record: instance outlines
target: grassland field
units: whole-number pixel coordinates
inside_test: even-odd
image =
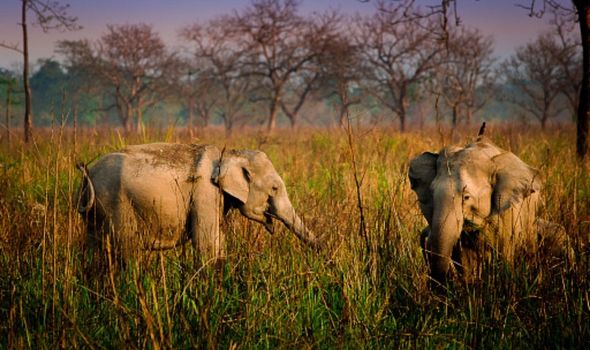
[[[590,213],[590,168],[575,161],[574,127],[553,128],[547,132],[515,125],[490,125],[485,134],[499,146],[515,153],[529,164],[540,169],[544,177],[543,204],[539,216],[565,226],[574,255],[571,259],[549,260],[541,256],[535,264],[522,263],[510,270],[499,258],[486,266],[482,280],[470,285],[454,281],[442,296],[428,289],[428,270],[419,247],[419,231],[426,225],[406,176],[409,159],[426,150],[434,151],[454,142],[462,145],[474,139],[476,129],[452,133],[447,129],[430,128],[402,133],[385,128],[344,129],[280,129],[269,135],[258,131],[238,131],[228,138],[218,129],[199,130],[191,137],[183,130],[146,130],[142,134],[125,137],[115,130],[58,128],[36,131],[34,144],[26,145],[14,136],[9,145],[5,136],[0,143],[0,348],[209,348],[213,349],[304,348],[332,349],[461,348],[537,349],[546,348],[590,348],[590,251],[588,244]],[[84,226],[76,208],[76,189],[81,177],[74,165],[79,161],[89,162],[99,156],[127,145],[154,141],[208,143],[222,148],[259,149],[267,153],[285,182],[293,205],[313,231],[328,237],[326,247],[318,253],[306,247],[281,225],[273,235],[234,211],[221,224],[227,235],[227,260],[221,269],[200,265],[191,245],[171,251],[145,253],[153,256],[144,263],[132,263],[99,276],[87,273],[88,258],[84,246]],[[363,210],[365,231],[361,230],[360,206]]]

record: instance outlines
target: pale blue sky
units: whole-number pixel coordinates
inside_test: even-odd
[[[141,22],[151,24],[171,48],[181,45],[177,38],[177,29],[197,21],[204,21],[219,15],[243,8],[249,4],[249,0],[70,0],[70,14],[78,17],[83,29],[75,32],[65,32],[53,31],[47,34],[34,26],[30,31],[30,41],[31,63],[40,58],[55,57],[54,48],[57,40],[86,38],[95,39],[105,32],[106,24],[137,23]],[[512,53],[515,48],[531,40],[546,27],[547,19],[529,18],[526,11],[514,5],[518,3],[525,4],[531,0],[459,0],[459,11],[462,21],[466,25],[479,28],[484,34],[492,36],[495,41],[496,55],[504,57]],[[20,0],[0,0],[0,41],[21,45],[22,39],[19,25],[20,13]],[[349,13],[359,12],[368,14],[374,10],[374,3],[363,3],[357,0],[304,0],[301,8],[303,13],[333,8]],[[0,47],[0,67],[10,68],[20,61],[20,55]],[[434,0],[416,0],[419,4],[426,6],[438,1]],[[62,0],[61,4],[69,2]]]

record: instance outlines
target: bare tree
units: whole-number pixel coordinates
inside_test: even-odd
[[[493,43],[491,38],[483,36],[479,31],[461,27],[451,26],[447,43],[448,50],[441,50],[442,62],[436,70],[436,76],[433,81],[436,95],[441,96],[451,111],[452,117],[452,125],[456,126],[459,122],[460,115],[462,114],[466,124],[469,125],[475,112],[482,108],[492,95],[495,75],[493,71],[494,60],[492,56],[493,50]]]
[[[193,52],[195,60],[209,68],[201,74],[201,89],[208,89],[207,93],[215,100],[209,106],[201,105],[203,114],[213,110],[224,122],[226,133],[230,135],[237,122],[243,121],[244,116],[243,110],[250,101],[251,85],[251,80],[242,70],[245,53],[236,45],[235,37],[232,36],[232,23],[226,16],[210,21],[205,28],[197,23],[185,28],[181,31],[181,36],[193,45]]]
[[[255,89],[257,95],[255,99],[267,103],[268,108],[267,131],[275,129],[277,115],[283,103],[284,110],[294,118],[303,102],[309,94],[309,87],[317,73],[308,69],[318,55],[317,48],[323,45],[318,45],[331,30],[330,21],[322,21],[320,25],[302,17],[297,13],[299,4],[298,0],[253,0],[250,6],[243,11],[227,18],[237,40],[237,45],[248,55],[244,63],[244,72],[251,75],[261,83]],[[302,84],[296,89],[291,88],[290,93],[299,95],[292,100],[292,108],[287,107],[287,101],[283,101],[288,90],[293,83]],[[296,121],[292,119],[292,124]]]
[[[338,107],[338,124],[344,127],[351,106],[361,103],[360,82],[363,76],[363,65],[361,64],[360,51],[357,45],[352,40],[353,35],[352,31],[341,31],[339,35],[333,38],[324,52],[319,58],[319,64],[322,69],[321,84],[320,89],[324,91],[325,98],[335,98],[335,103]]]
[[[60,4],[59,1],[49,0],[21,0],[21,20],[20,24],[22,28],[23,38],[22,49],[19,48],[18,44],[12,44],[1,42],[0,47],[7,48],[18,52],[23,55],[23,84],[25,100],[24,123],[24,138],[26,143],[30,142],[32,135],[33,122],[32,109],[32,94],[29,82],[29,56],[28,33],[28,26],[27,15],[29,11],[33,13],[37,23],[45,33],[52,29],[56,29],[75,30],[80,28],[77,24],[77,17],[68,15],[69,4]]]
[[[114,89],[116,104],[125,129],[129,131],[129,123],[134,112],[136,117],[136,130],[140,131],[142,127],[142,122],[143,109],[158,101],[159,93],[164,92],[167,81],[170,77],[176,63],[175,56],[167,52],[164,43],[150,25],[142,24],[135,25],[107,26],[108,32],[100,38],[98,45],[98,55],[102,63],[99,72],[103,78],[111,84]]]
[[[363,57],[369,66],[367,79],[373,84],[369,88],[377,99],[392,112],[399,119],[401,131],[405,131],[406,126],[407,112],[411,102],[418,98],[419,85],[425,81],[439,63],[437,58],[442,47],[433,35],[435,23],[429,17],[407,17],[406,8],[400,7],[395,4],[389,7],[384,2],[381,6],[386,10],[377,11],[372,17],[359,19],[359,28],[358,45],[362,47]]]
[[[551,10],[554,14],[565,17],[570,22],[577,21],[578,24],[582,48],[582,80],[579,92],[579,102],[577,108],[577,116],[576,123],[577,127],[576,138],[576,152],[580,160],[584,160],[590,147],[589,135],[590,119],[590,2],[586,0],[571,0],[572,7],[568,3],[561,0],[528,0],[528,4],[519,6],[525,9],[529,12],[529,16],[543,17],[547,10]]]
[[[318,88],[319,81],[322,74],[322,65],[327,64],[323,59],[328,51],[332,49],[334,41],[339,37],[341,16],[336,12],[329,12],[321,15],[316,15],[306,21],[307,25],[305,29],[301,34],[301,45],[305,45],[300,49],[306,50],[311,59],[305,64],[301,68],[298,72],[294,72],[290,77],[287,82],[284,94],[280,101],[281,110],[289,120],[292,128],[298,123],[298,115],[302,107],[307,100],[313,90]]]
[[[543,17],[547,10],[551,10],[578,23],[582,47],[582,81],[579,92],[576,123],[577,127],[576,136],[576,152],[580,160],[584,160],[590,147],[589,133],[590,121],[590,2],[586,0],[571,0],[573,7],[569,6],[567,1],[559,0],[523,0],[515,4],[529,11],[529,16]],[[436,4],[430,7],[426,15],[438,17],[440,25],[438,32],[442,34],[443,42],[447,36],[449,19],[454,19],[456,24],[461,23],[457,8],[458,0],[441,0]],[[388,0],[389,4],[396,4],[400,7],[411,8],[416,0]],[[404,12],[408,18],[417,16],[409,10]],[[370,0],[358,0],[362,2],[370,2]],[[418,17],[424,17],[421,13]]]
[[[194,124],[195,108],[200,120],[200,127],[207,127],[210,121],[213,107],[216,105],[218,98],[218,93],[216,85],[216,79],[214,75],[213,70],[205,59],[189,59],[184,64],[184,70],[188,73],[179,80],[179,91],[187,110],[187,115],[186,126],[192,136],[192,134]]]
[[[142,127],[144,110],[164,98],[169,93],[179,74],[180,65],[174,54],[167,51],[163,41],[150,25],[142,24],[127,24],[118,26],[112,25],[107,26],[108,31],[98,41],[94,46],[87,41],[60,42],[59,47],[70,63],[83,67],[105,86],[114,103],[106,108],[116,107],[120,119],[126,133],[130,131],[132,119],[135,115],[136,130],[140,131]]]
[[[579,102],[583,75],[582,70],[582,45],[578,37],[575,32],[576,24],[571,18],[564,17],[554,10],[554,17],[551,22],[554,28],[554,32],[550,33],[554,35],[560,50],[553,52],[554,58],[558,65],[560,70],[562,79],[560,91],[567,101],[570,112],[575,121]]]
[[[548,33],[538,36],[534,41],[516,49],[516,53],[503,63],[502,68],[507,84],[516,88],[518,92],[507,94],[506,99],[532,115],[540,122],[543,129],[549,119],[555,117],[558,113],[555,107],[556,100],[561,92],[560,88],[563,80],[560,68],[555,59],[561,50],[558,44],[552,35]]]
[[[449,27],[453,25],[457,26],[461,24],[461,20],[457,8],[457,0],[441,0],[437,3],[433,2],[424,6],[420,7],[416,0],[375,0],[376,6],[379,12],[392,14],[397,13],[402,13],[403,17],[399,18],[397,22],[410,21],[417,19],[433,18],[435,22],[433,26],[429,28],[431,32],[440,42],[447,43],[449,35]],[[362,2],[368,3],[372,0],[358,0]]]

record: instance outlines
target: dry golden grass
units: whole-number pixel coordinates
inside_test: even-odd
[[[590,347],[590,274],[588,240],[590,225],[590,180],[588,169],[575,163],[573,129],[559,128],[543,133],[514,125],[490,126],[486,132],[499,146],[513,151],[526,162],[541,169],[545,178],[544,203],[540,216],[565,226],[575,255],[571,261],[545,261],[511,270],[498,261],[487,266],[482,283],[466,286],[457,283],[443,296],[431,293],[427,286],[427,270],[421,255],[418,235],[425,224],[406,177],[409,158],[426,150],[435,151],[454,140],[465,144],[476,131],[466,130],[450,135],[448,130],[429,129],[402,134],[385,128],[356,130],[349,135],[342,129],[277,130],[271,137],[255,130],[239,132],[226,140],[221,130],[209,129],[192,138],[182,131],[150,130],[140,136],[123,137],[113,130],[82,130],[76,135],[66,129],[38,131],[34,145],[24,146],[17,140],[10,147],[4,142],[0,148],[0,321],[0,347],[169,348],[365,347],[376,348],[420,347],[579,348]],[[146,264],[129,264],[116,273],[98,276],[86,269],[89,257],[83,253],[84,231],[76,206],[75,189],[80,180],[74,165],[80,160],[87,161],[125,145],[156,141],[212,143],[219,147],[257,149],[266,152],[285,181],[292,202],[314,232],[329,236],[327,248],[318,254],[301,245],[284,227],[271,236],[260,226],[232,212],[223,225],[228,240],[228,258],[222,270],[198,266],[191,246],[154,255]],[[360,206],[365,218],[361,224]]]

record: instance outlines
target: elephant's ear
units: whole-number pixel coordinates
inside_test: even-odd
[[[415,191],[421,204],[427,204],[431,205],[432,199],[432,193],[430,186],[436,175],[436,169],[438,154],[429,152],[426,152],[411,160],[408,174],[410,181],[412,190]]]
[[[226,193],[237,199],[243,203],[246,203],[249,193],[249,173],[247,169],[248,161],[240,157],[232,156],[227,156],[222,159],[220,163],[218,172],[214,170],[213,181],[218,184],[221,189]]]
[[[438,158],[438,154],[429,152],[424,152],[419,156],[415,158],[410,161],[409,173],[408,173],[411,184],[411,188],[419,194],[418,191],[422,189],[422,187],[429,187],[431,183],[436,176],[436,163]]]
[[[540,191],[542,184],[539,171],[527,165],[519,158],[511,152],[505,152],[492,158],[495,167],[495,171],[492,177],[493,186],[492,201],[492,213],[497,214],[501,213],[520,201],[534,193]]]

